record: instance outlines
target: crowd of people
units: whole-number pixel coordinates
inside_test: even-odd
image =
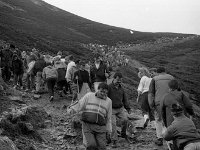
[[[164,67],[148,69],[144,67],[139,68],[138,77],[141,78],[138,88],[138,96],[137,100],[141,107],[144,117],[144,122],[143,129],[147,127],[149,121],[155,120],[156,134],[157,138],[155,142],[156,145],[161,146],[163,145],[163,140],[166,140],[167,145],[169,150],[196,150],[200,149],[200,135],[197,130],[192,120],[195,115],[193,109],[192,104],[190,101],[189,97],[186,96],[185,92],[181,90],[179,83],[173,76],[167,73]]]
[[[127,138],[127,132],[128,116],[131,112],[131,106],[126,94],[125,90],[122,85],[123,74],[120,71],[120,66],[127,66],[124,54],[116,49],[98,45],[90,45],[94,54],[94,61],[76,59],[74,55],[64,56],[60,50],[56,56],[44,55],[36,49],[34,47],[31,52],[21,51],[12,44],[6,45],[0,49],[1,67],[1,75],[5,82],[9,83],[12,76],[14,80],[13,84],[15,88],[36,93],[41,93],[43,89],[48,89],[49,97],[50,102],[55,100],[55,89],[57,89],[60,97],[63,97],[63,94],[72,96],[71,103],[67,110],[68,116],[81,111],[83,143],[88,150],[95,150],[93,149],[105,150],[109,140],[112,143],[112,147],[117,149],[118,145],[117,118],[121,121],[121,138]],[[144,122],[143,126],[138,128],[145,129],[148,125],[149,121],[155,120],[156,133],[157,139],[155,142],[158,146],[163,146],[163,140],[167,141],[168,148],[171,150],[200,150],[200,136],[192,120],[194,116],[194,112],[190,101],[180,88],[177,80],[172,75],[167,74],[164,67],[150,69],[143,67],[138,69],[138,75],[140,82],[137,89],[138,93],[137,101],[141,108],[144,118]]]

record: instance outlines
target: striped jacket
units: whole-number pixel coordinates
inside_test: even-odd
[[[76,112],[82,111],[82,121],[93,124],[97,124],[101,126],[105,126],[106,124],[107,131],[112,132],[111,115],[112,117],[112,103],[111,99],[107,97],[106,101],[95,96],[95,93],[89,92],[91,93],[87,93],[83,98],[79,100],[77,104],[70,108]]]

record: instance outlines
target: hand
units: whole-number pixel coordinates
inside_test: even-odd
[[[138,104],[139,101],[139,97],[137,97],[136,101]]]
[[[72,115],[73,110],[69,108],[67,110],[67,115]]]
[[[78,76],[76,76],[75,79],[78,80]]]
[[[109,74],[107,73],[105,73],[106,78],[110,77],[109,76]]]

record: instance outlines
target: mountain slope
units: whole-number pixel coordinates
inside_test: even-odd
[[[44,50],[50,51],[67,50],[73,53],[79,53],[83,54],[83,49],[79,47],[77,48],[78,43],[99,43],[103,44],[114,45],[120,41],[124,43],[138,43],[146,41],[153,41],[160,37],[167,36],[171,37],[182,36],[189,36],[184,34],[164,33],[148,33],[135,31],[132,35],[129,29],[124,29],[106,25],[88,20],[73,14],[50,5],[43,1],[39,0],[0,0],[0,35],[3,40],[7,40],[20,46],[26,49],[30,46],[34,46]]]

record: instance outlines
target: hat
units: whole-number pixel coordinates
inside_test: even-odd
[[[171,109],[172,114],[175,114],[173,115],[179,114],[183,112],[183,108],[178,104],[172,104]]]

